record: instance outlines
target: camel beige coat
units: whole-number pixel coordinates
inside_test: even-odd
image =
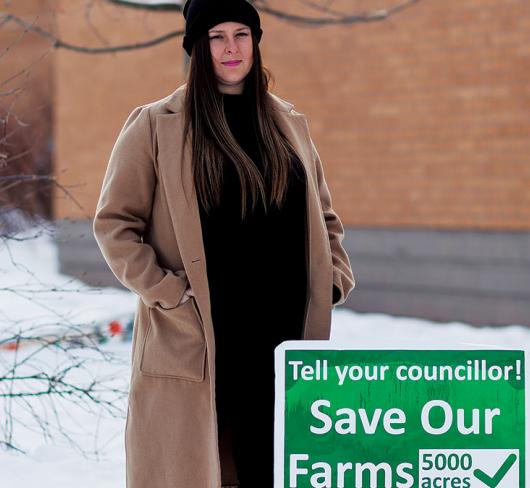
[[[103,182],[93,224],[94,235],[106,261],[119,281],[139,296],[135,318],[132,345],[132,368],[125,436],[127,488],[219,488],[221,484],[221,463],[226,455],[219,450],[215,396],[215,346],[205,259],[198,206],[191,173],[191,154],[182,151],[183,107],[185,84],[163,99],[135,108],[127,119],[114,145]],[[355,284],[347,254],[342,246],[343,226],[333,209],[320,158],[310,136],[306,116],[294,110],[293,105],[270,93],[278,122],[300,157],[307,175],[308,257],[308,301],[302,339],[329,339],[331,320],[333,283],[340,289],[341,296],[337,304],[343,303]],[[177,306],[188,284],[196,296]],[[252,331],[252,337],[259,337],[259,331]]]

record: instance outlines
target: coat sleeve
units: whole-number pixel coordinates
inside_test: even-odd
[[[93,222],[93,232],[99,247],[105,260],[116,277],[124,286],[137,294],[148,307],[174,308],[178,305],[189,283],[184,270],[173,271],[159,266],[153,247],[143,241],[143,234],[150,221],[153,195],[157,177],[154,167],[153,148],[150,116],[146,107],[141,106],[134,109],[125,122],[111,152]]]
[[[325,222],[327,229],[331,248],[333,267],[333,280],[332,301],[333,305],[339,305],[345,302],[349,294],[355,286],[355,280],[347,253],[342,245],[344,234],[344,228],[338,216],[332,208],[332,201],[329,189],[326,182],[322,163],[314,143],[310,138],[314,163],[316,170],[319,195]]]

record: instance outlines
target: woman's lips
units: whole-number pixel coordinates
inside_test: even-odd
[[[228,62],[223,62],[222,64],[226,66],[237,66],[242,62],[240,61],[230,61]]]

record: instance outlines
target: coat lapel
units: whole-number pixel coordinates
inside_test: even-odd
[[[188,150],[183,151],[183,140],[182,133],[184,112],[160,114],[157,117],[157,130],[159,152],[158,157],[159,180],[168,198],[169,211],[184,267],[194,293],[201,317],[206,317],[205,313],[209,308],[209,294],[208,283],[204,278],[207,274],[199,209],[192,177],[191,156]]]

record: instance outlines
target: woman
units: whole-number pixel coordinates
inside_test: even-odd
[[[287,339],[329,339],[332,305],[343,303],[355,285],[348,258],[342,246],[343,226],[334,211],[319,156],[309,134],[305,117],[294,110],[293,105],[270,93],[258,46],[262,33],[258,12],[245,0],[189,0],[183,10],[187,29],[182,45],[192,57],[187,82],[164,99],[135,108],[123,126],[110,157],[94,219],[94,233],[107,263],[121,283],[139,295],[133,338],[131,383],[126,428],[127,488],[213,488],[238,484],[243,488],[273,487],[274,347]]]

